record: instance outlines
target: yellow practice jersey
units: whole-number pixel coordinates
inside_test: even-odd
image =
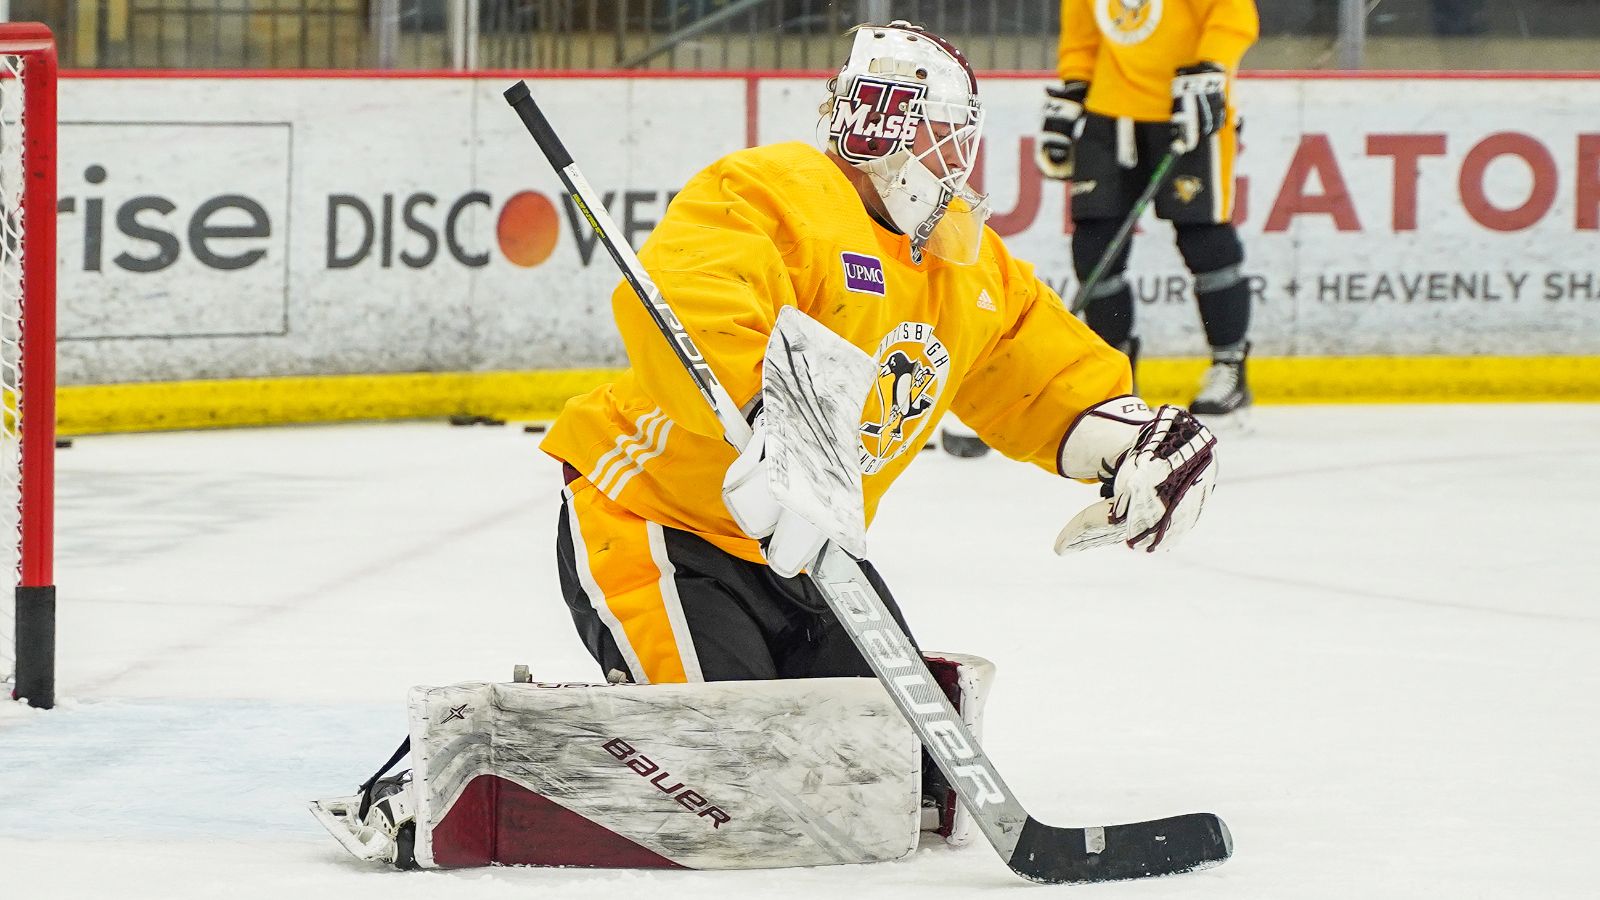
[[[1011,258],[998,236],[986,229],[978,262],[964,267],[931,257],[913,263],[908,238],[882,227],[869,215],[850,181],[831,159],[807,144],[789,143],[734,152],[695,176],[674,199],[640,252],[640,259],[735,401],[745,405],[759,393],[766,344],[780,308],[794,305],[876,359],[880,370],[862,415],[858,450],[869,523],[884,492],[932,435],[940,415],[951,408],[1000,452],[1056,471],[1059,442],[1080,411],[1131,389],[1129,362],[1071,315],[1027,263]],[[695,532],[736,556],[759,561],[759,548],[741,534],[721,502],[722,477],[735,456],[706,402],[638,298],[624,282],[613,294],[612,307],[632,366],[616,381],[570,401],[541,444],[621,506],[660,525]]]
[[[1062,0],[1058,71],[1064,81],[1089,81],[1086,109],[1099,114],[1148,121],[1168,120],[1171,114],[1171,84],[1177,69],[1204,61],[1219,63],[1234,73],[1247,49],[1253,44],[1260,30],[1255,0]]]

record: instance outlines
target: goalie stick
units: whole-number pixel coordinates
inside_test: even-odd
[[[1180,873],[1220,863],[1230,857],[1233,845],[1225,824],[1214,814],[1196,813],[1140,823],[1079,828],[1052,827],[1032,818],[1021,806],[952,707],[854,559],[830,542],[808,569],[808,574],[993,847],[1017,875],[1042,883],[1098,882]],[[524,80],[504,92],[579,210],[584,215],[723,425],[725,440],[738,450],[751,438],[749,426],[681,321],[672,311],[630,246],[618,238],[616,226],[533,98]]]

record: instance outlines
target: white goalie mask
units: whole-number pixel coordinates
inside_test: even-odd
[[[986,197],[971,190],[967,183],[979,149],[983,119],[974,73],[960,51],[946,41],[902,20],[883,26],[858,26],[848,61],[829,83],[830,96],[823,109],[827,124],[829,150],[869,176],[894,226],[910,237],[914,259],[920,261],[924,249],[945,260],[963,265],[976,261],[985,220],[990,215]]]

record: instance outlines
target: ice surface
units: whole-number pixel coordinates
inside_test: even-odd
[[[661,873],[517,869],[400,874],[351,860],[303,809],[307,799],[350,792],[403,736],[405,690],[412,684],[505,679],[520,661],[543,681],[596,676],[568,621],[552,572],[559,471],[520,430],[425,423],[82,438],[59,456],[60,709],[47,713],[0,704],[0,896],[8,898],[543,898],[608,896],[967,897],[1010,889],[1142,898],[1579,898],[1599,893],[1590,824],[1600,801],[1593,749],[1600,740],[1600,567],[1594,552],[1600,494],[1600,405],[1261,408],[1253,435],[1223,439],[1221,483],[1197,531],[1173,554],[1150,556],[1106,549],[1060,559],[1049,548],[1056,531],[1095,491],[993,456],[973,461],[927,452],[887,497],[868,544],[925,647],[981,653],[999,665],[985,743],[1026,807],[1050,824],[1101,824],[1203,809],[1223,814],[1237,839],[1236,859],[1207,873],[1099,888],[1027,888],[980,842],[960,852],[929,844],[908,861],[877,866],[739,873]]]

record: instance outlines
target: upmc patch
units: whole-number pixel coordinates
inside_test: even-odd
[[[872,256],[844,251],[841,255],[847,291],[875,294],[879,296],[885,296],[886,292],[884,269],[880,260]]]

